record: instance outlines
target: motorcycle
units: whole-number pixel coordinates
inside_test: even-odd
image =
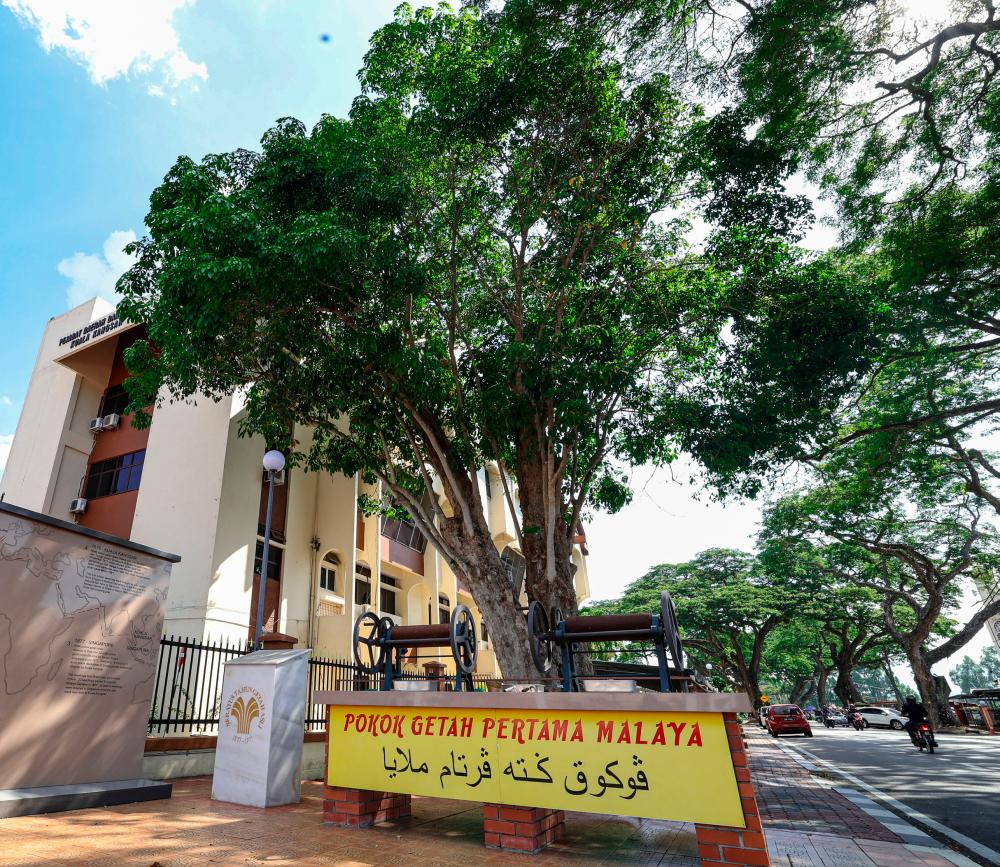
[[[861,731],[868,726],[867,722],[859,712],[853,712],[850,717],[850,723],[857,731]]]
[[[933,732],[927,723],[919,723],[917,726],[912,738],[919,751],[923,752],[925,748],[929,754],[933,754],[934,750],[937,745]]]

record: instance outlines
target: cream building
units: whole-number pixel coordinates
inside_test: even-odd
[[[239,394],[218,402],[207,399],[164,403],[154,409],[150,428],[135,431],[122,411],[127,401],[121,386],[126,374],[121,354],[145,329],[119,322],[112,304],[96,298],[48,321],[0,487],[8,502],[181,555],[172,575],[164,632],[187,637],[240,642],[247,639],[255,614],[266,491],[262,467],[263,439],[237,436],[244,409]],[[367,607],[402,624],[440,622],[458,602],[468,605],[482,623],[470,594],[412,524],[363,517],[357,507],[358,494],[381,495],[355,477],[291,469],[276,492],[265,604],[268,628],[295,636],[299,644],[324,657],[350,657],[353,620]],[[493,539],[514,582],[523,576],[523,566],[496,467],[482,469],[480,478]],[[589,597],[585,541],[574,549],[578,598]],[[481,638],[478,673],[498,673],[487,634]],[[299,428],[294,435],[307,445],[311,431]]]

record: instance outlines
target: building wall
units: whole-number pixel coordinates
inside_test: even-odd
[[[226,444],[218,522],[209,581],[207,610],[203,626],[205,637],[222,638],[237,642],[246,640],[251,606],[253,561],[256,540],[262,470],[261,458],[265,450],[263,437],[239,438],[238,427],[244,413],[239,401],[234,401],[233,410],[226,426]]]
[[[146,447],[146,456],[130,535],[134,541],[181,554],[182,560],[173,567],[164,629],[167,633],[195,637],[222,637],[212,624],[209,602],[217,536],[221,518],[223,475],[226,464],[231,398],[217,402],[201,395],[184,402],[163,402],[156,408]],[[105,498],[113,500],[126,495]]]
[[[97,360],[105,362],[102,380],[100,365],[86,377],[54,360],[66,353],[68,348],[59,344],[60,338],[108,315],[115,309],[102,299],[94,299],[48,321],[44,332],[4,473],[0,485],[0,491],[9,502],[66,520],[73,519],[68,510],[71,499],[76,497],[94,441],[86,425],[96,413],[110,367],[114,340],[102,340],[99,346],[88,346],[88,354],[102,356]]]

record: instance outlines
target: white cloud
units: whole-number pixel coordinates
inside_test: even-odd
[[[2,476],[10,450],[14,435],[12,434],[0,434],[0,476]]]
[[[0,398],[0,406],[8,407],[13,406],[13,402],[11,398],[7,395],[2,395]]]
[[[71,281],[67,289],[67,301],[70,309],[96,296],[100,296],[112,303],[117,303],[121,296],[115,291],[115,284],[120,276],[134,263],[135,257],[123,253],[123,247],[137,238],[132,230],[125,231],[119,230],[110,233],[103,245],[102,253],[86,253],[78,252],[58,263],[57,271]]]
[[[94,84],[102,85],[113,79],[133,74],[156,77],[157,83],[147,90],[153,95],[160,96],[186,82],[196,89],[198,79],[208,79],[207,65],[192,60],[181,46],[173,21],[177,9],[194,4],[195,0],[56,0],[0,0],[9,9],[24,23],[37,31],[45,51],[60,49],[85,68]]]

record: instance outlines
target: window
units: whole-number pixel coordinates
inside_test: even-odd
[[[123,415],[130,401],[129,395],[125,390],[123,386],[119,384],[108,388],[102,400],[100,411],[101,416],[114,413],[114,414]]]
[[[273,541],[269,544],[268,555],[267,579],[271,580],[280,580],[283,554],[283,549],[275,545]],[[257,577],[261,575],[261,570],[263,550],[263,539],[258,539],[256,544],[254,566],[254,573]]]
[[[85,486],[84,496],[88,499],[92,499],[139,489],[145,453],[145,449],[95,463],[90,466]]]
[[[439,604],[439,623],[444,624],[450,623],[451,612],[450,609],[450,603],[447,595],[443,594],[439,594],[438,600]]]
[[[398,520],[385,518],[382,522],[381,535],[406,547],[424,553],[426,546],[426,539],[416,526],[412,519]]]
[[[360,605],[371,605],[371,571],[369,567],[358,565],[356,566],[355,587],[355,604]]]
[[[487,499],[490,499],[492,496],[491,474],[489,469],[485,467],[484,472],[484,482],[485,492]]]
[[[339,560],[336,554],[330,552],[325,555],[320,565],[320,587],[332,593],[336,593],[336,577]]]
[[[489,638],[486,624],[484,619],[480,619],[479,627],[480,627],[481,640],[485,642],[489,642]]]
[[[382,613],[386,614],[397,615],[397,596],[396,589],[398,586],[398,581],[394,578],[383,575],[381,579],[380,598],[380,608]]]
[[[526,569],[526,561],[522,554],[508,546],[501,553],[501,562],[513,589],[515,594],[519,595],[524,578]]]

